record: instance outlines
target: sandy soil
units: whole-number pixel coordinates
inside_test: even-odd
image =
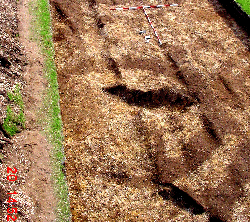
[[[142,11],[109,11],[110,6],[137,6],[143,4],[139,1],[99,0],[82,1],[78,0],[51,0],[56,58],[60,91],[62,115],[64,126],[67,177],[69,185],[73,221],[237,221],[250,221],[250,195],[249,125],[250,81],[249,38],[246,34],[216,0],[176,0],[181,6],[174,8],[146,10],[157,30],[164,45],[160,47]],[[146,34],[151,36],[150,42],[146,43],[143,35],[138,34],[140,30],[146,30]],[[145,5],[167,3],[160,1],[143,1]]]
[[[29,14],[28,6],[29,0],[25,0],[15,1],[9,0],[1,3],[0,15],[5,16],[8,21],[1,19],[1,29],[6,36],[0,40],[4,49],[1,53],[10,60],[10,67],[5,67],[1,66],[1,78],[5,80],[4,84],[0,87],[5,93],[2,98],[0,118],[4,119],[5,115],[6,105],[11,103],[7,98],[7,91],[11,90],[16,83],[20,84],[25,107],[26,129],[16,135],[12,138],[8,138],[7,143],[2,144],[0,151],[2,155],[0,166],[0,215],[1,221],[6,221],[8,204],[7,201],[9,197],[8,192],[18,192],[11,197],[18,201],[14,205],[17,209],[17,214],[9,214],[17,216],[17,221],[55,221],[55,212],[56,200],[53,191],[53,184],[51,180],[51,175],[52,171],[50,163],[50,152],[51,148],[42,132],[42,128],[38,121],[41,116],[40,109],[42,105],[42,101],[43,93],[46,87],[46,82],[43,75],[43,71],[42,58],[39,54],[39,49],[35,42],[31,42],[30,26],[31,18]],[[17,181],[9,182],[6,178],[7,174],[6,167],[17,168]],[[19,72],[12,73],[15,68]],[[13,54],[12,48],[16,49]],[[6,138],[3,134],[2,139]]]

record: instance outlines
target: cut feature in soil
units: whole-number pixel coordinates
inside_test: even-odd
[[[83,2],[66,0],[62,2],[57,0],[70,18],[79,32],[79,36],[72,36],[70,32],[64,34],[68,40],[55,45],[59,84],[61,92],[61,105],[67,144],[66,155],[69,162],[67,173],[71,195],[72,221],[88,220],[115,221],[156,221],[159,217],[163,221],[169,221],[178,218],[188,221],[209,221],[209,216],[218,215],[220,219],[231,221],[235,211],[238,218],[243,217],[243,213],[234,207],[239,200],[240,187],[231,175],[238,172],[227,168],[219,154],[223,153],[228,160],[238,162],[239,144],[247,126],[244,109],[235,109],[235,102],[240,97],[242,104],[247,104],[247,95],[244,83],[248,83],[246,67],[249,63],[249,54],[241,43],[216,12],[221,10],[218,1],[188,1],[176,0],[181,6],[174,9],[160,10],[148,10],[163,43],[160,48],[154,36],[147,44],[137,31],[146,29],[148,35],[155,36],[147,21],[140,12],[130,11],[122,13],[108,10],[112,4],[126,7],[140,5],[140,2],[132,2],[104,1],[90,0]],[[243,187],[248,182],[245,175],[240,171],[247,168],[249,164],[242,161],[241,165],[234,165],[239,171],[239,178],[243,181]],[[53,8],[55,29],[65,26],[63,21],[58,19],[57,10]],[[232,85],[224,86],[216,76],[223,72],[223,77]],[[228,18],[239,35],[243,34],[232,19]],[[230,87],[243,96],[237,97],[228,91]],[[239,84],[233,82],[231,77],[237,72]],[[230,184],[233,198],[228,198],[228,188]],[[131,208],[139,209],[135,214],[131,214]],[[212,2],[219,8],[214,10]],[[87,145],[92,152],[86,152]],[[219,188],[214,190],[215,182]],[[225,181],[222,175],[228,175]],[[127,163],[120,167],[120,162]],[[81,53],[73,53],[74,49]],[[244,206],[250,205],[245,201]]]
[[[190,106],[194,104],[195,102],[190,96],[176,92],[166,87],[158,90],[152,90],[145,92],[140,90],[130,89],[123,85],[120,85],[108,88],[104,88],[103,90],[113,95],[119,96],[120,98],[129,104],[143,107],[154,108],[163,106],[170,105],[174,107],[183,109]]]
[[[69,18],[69,17],[66,13],[62,7],[58,2],[53,1],[52,0],[51,5],[54,7],[59,20],[63,21],[71,30],[74,34],[76,32],[76,28],[74,26],[72,22]]]
[[[5,68],[10,68],[11,64],[8,60],[7,58],[0,56],[0,62],[1,66],[3,66]]]
[[[200,204],[187,193],[183,191],[176,186],[172,184],[164,184],[164,188],[160,191],[157,193],[162,196],[164,200],[171,200],[178,206],[183,209],[187,209],[193,213],[195,215],[204,213],[205,211],[202,205]]]
[[[226,222],[222,220],[218,217],[218,216],[212,216],[209,218],[209,222]]]
[[[97,21],[97,27],[100,29],[104,28],[105,24],[102,22],[101,18],[98,18]]]
[[[117,77],[120,78],[122,77],[121,72],[119,69],[117,62],[111,57],[108,57],[108,66],[107,66],[110,71],[114,72]]]
[[[219,75],[218,74],[219,79],[229,93],[235,96],[236,94],[234,90],[232,88],[228,80],[226,80],[223,76]]]
[[[203,114],[201,117],[201,118],[203,122],[203,124],[206,130],[213,140],[218,143],[221,144],[222,140],[221,142],[221,139],[216,131],[213,123]]]

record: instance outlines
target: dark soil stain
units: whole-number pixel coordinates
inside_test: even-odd
[[[104,28],[105,24],[102,22],[101,18],[97,18],[97,27],[100,29]]]
[[[222,141],[218,134],[214,125],[206,116],[206,115],[203,114],[201,117],[203,124],[206,130],[210,136],[213,140],[220,144]]]
[[[117,63],[112,57],[109,57],[107,58],[108,64],[107,66],[110,71],[114,72],[117,77],[120,78],[122,77],[121,72]]]
[[[59,29],[57,29],[53,36],[53,41],[59,41],[57,42],[65,40],[66,38],[63,30]]]
[[[229,93],[234,95],[235,97],[236,94],[234,90],[232,89],[231,85],[228,80],[226,80],[223,76],[219,75],[218,74],[219,79]]]
[[[0,56],[0,64],[5,68],[10,68],[11,64],[7,58]]]
[[[210,216],[209,221],[210,222],[227,222],[223,220],[222,220],[217,216]]]
[[[163,106],[170,105],[177,108],[184,109],[194,104],[195,102],[193,98],[191,96],[177,92],[172,89],[166,87],[158,90],[152,90],[145,92],[140,90],[130,89],[123,85],[119,85],[112,87],[108,88],[104,88],[103,90],[113,95],[119,96],[120,98],[129,104],[143,107],[154,108]]]
[[[96,0],[88,0],[89,6],[92,10],[97,4]]]
[[[204,207],[200,204],[187,193],[180,189],[176,186],[172,184],[164,184],[164,188],[158,192],[160,196],[162,196],[164,200],[171,200],[178,206],[183,209],[186,209],[190,211],[195,215],[204,213],[205,211]]]
[[[69,18],[69,17],[66,12],[58,2],[53,1],[52,0],[51,5],[54,7],[59,20],[64,22],[69,27],[74,34],[77,30],[74,25],[72,21]]]
[[[185,85],[188,85],[188,83],[185,78],[185,77],[181,71],[177,71],[176,74],[177,77],[180,81],[181,82]]]

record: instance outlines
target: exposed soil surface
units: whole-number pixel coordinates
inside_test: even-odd
[[[0,68],[0,116],[2,124],[6,114],[6,107],[9,103],[14,109],[16,104],[8,100],[7,92],[12,90],[17,83],[20,86],[25,108],[26,128],[21,132],[17,134],[14,137],[10,138],[1,126],[0,132],[0,152],[1,156],[0,169],[0,221],[6,221],[7,213],[10,204],[7,202],[11,196],[18,202],[12,203],[17,210],[17,214],[10,214],[13,218],[17,217],[17,221],[55,221],[55,216],[54,212],[56,204],[51,177],[51,169],[49,153],[51,148],[42,132],[42,129],[38,122],[41,113],[37,114],[42,104],[43,93],[46,87],[46,82],[43,76],[42,58],[39,54],[39,49],[37,45],[31,41],[30,25],[31,19],[28,8],[29,0],[21,0],[17,2],[16,0],[5,0],[0,2],[0,41],[1,45],[0,54],[0,59],[1,63]],[[17,168],[17,180],[13,182],[7,180],[7,167],[13,168]],[[10,195],[6,193],[13,193],[15,190],[16,194]]]
[[[179,7],[146,10],[158,32],[163,44],[160,48],[142,10],[110,11],[111,6],[121,7],[142,5],[141,1],[97,0],[51,0],[53,19],[54,36],[65,140],[66,166],[70,193],[73,221],[250,221],[250,162],[249,155],[250,79],[249,38],[216,0],[177,0]],[[144,5],[167,4],[161,1],[143,1]],[[146,30],[146,34],[151,36],[149,43],[145,42],[144,35],[138,32],[142,30]]]

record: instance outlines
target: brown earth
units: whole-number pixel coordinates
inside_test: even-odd
[[[45,138],[41,124],[38,121],[41,116],[42,97],[47,84],[43,72],[42,57],[39,53],[39,49],[35,42],[31,42],[31,18],[29,14],[29,0],[21,0],[17,2],[16,0],[5,0],[0,3],[0,21],[1,30],[0,34],[1,52],[1,63],[0,70],[1,74],[0,91],[1,96],[0,111],[1,124],[6,116],[6,107],[9,103],[15,109],[15,105],[7,98],[7,92],[12,90],[17,83],[19,84],[24,102],[25,108],[26,128],[12,138],[8,136],[1,126],[0,133],[0,152],[1,156],[0,171],[0,221],[6,221],[9,195],[7,193],[14,191],[18,193],[10,196],[18,201],[14,205],[17,210],[17,214],[8,214],[17,216],[17,221],[55,221],[55,212],[56,201],[53,189],[53,183],[51,179],[51,175],[52,171],[50,161],[50,153],[51,147]],[[13,182],[9,182],[6,178],[7,174],[7,167],[13,168],[17,168],[17,181]],[[2,57],[8,62],[3,63]]]
[[[142,11],[109,11],[112,6],[121,7],[142,5],[140,1],[98,0],[51,0],[56,58],[60,91],[62,115],[64,126],[67,176],[70,193],[73,221],[250,221],[250,155],[249,112],[250,78],[249,37],[220,5],[217,0],[176,0],[180,7],[159,9],[146,9],[164,44],[160,47]],[[150,43],[145,43],[144,36],[139,34],[139,30],[146,30],[146,34],[151,36]],[[142,1],[144,5],[168,3],[159,1]]]

